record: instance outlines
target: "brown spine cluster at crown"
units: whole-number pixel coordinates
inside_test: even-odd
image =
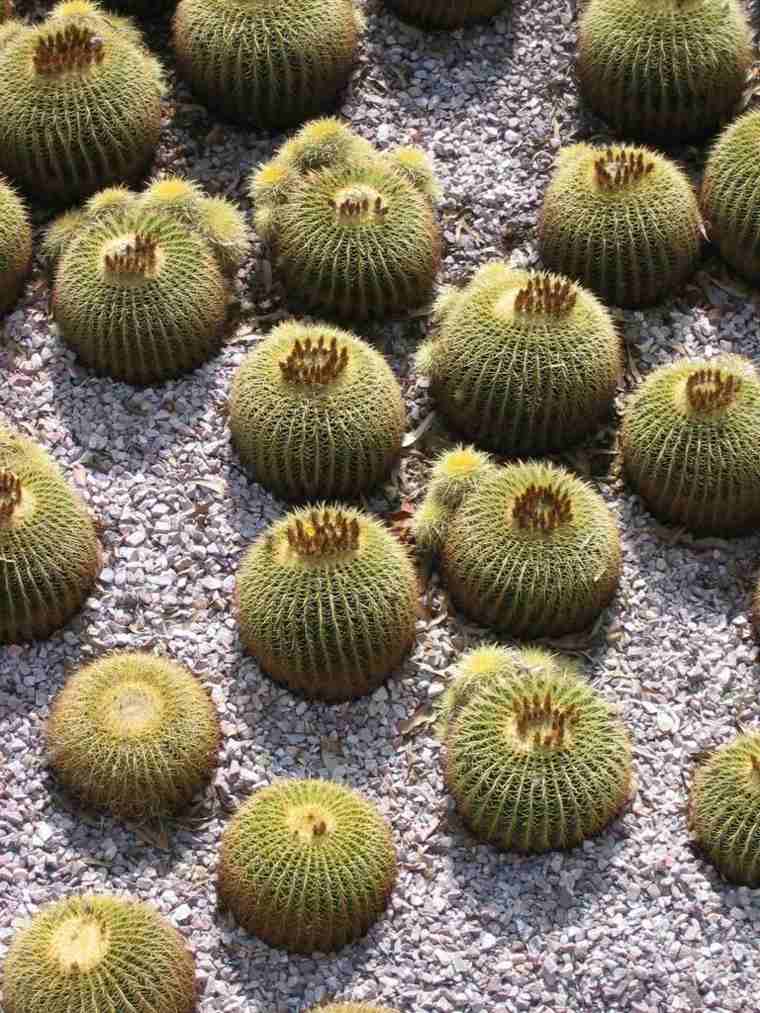
[[[118,251],[105,256],[105,266],[108,272],[118,274],[134,274],[147,275],[155,271],[157,255],[157,243],[155,239],[138,233],[133,239]]]
[[[34,64],[36,72],[41,75],[52,76],[68,71],[85,68],[103,61],[104,47],[103,39],[88,28],[74,25],[70,25],[38,40],[34,52]]]
[[[388,208],[379,194],[372,200],[368,195],[360,196],[345,196],[339,199],[333,199],[333,206],[341,219],[356,219],[362,217],[369,217],[371,212],[375,217],[383,218],[387,213]]]
[[[601,189],[611,190],[623,187],[651,172],[654,168],[654,162],[646,158],[643,152],[627,151],[623,150],[616,153],[609,147],[603,155],[595,160],[594,165],[596,180]]]
[[[741,384],[741,380],[733,375],[724,375],[720,369],[704,368],[690,375],[687,381],[686,390],[689,403],[695,411],[711,411],[726,407],[734,401]]]
[[[523,314],[544,314],[554,316],[559,316],[568,312],[574,307],[577,297],[577,291],[570,281],[557,279],[553,282],[548,276],[536,275],[529,280],[526,286],[518,291],[514,306],[516,312]]]
[[[516,732],[521,739],[532,738],[533,747],[559,747],[564,743],[568,725],[574,718],[577,712],[575,704],[562,708],[553,702],[549,690],[543,699],[536,692],[532,699],[518,701],[515,706]]]
[[[317,385],[326,384],[336,379],[346,368],[348,361],[348,349],[344,346],[339,350],[335,336],[326,344],[324,336],[320,335],[317,341],[312,342],[311,337],[306,337],[303,343],[297,338],[287,359],[279,362],[283,377],[290,382]]]
[[[16,507],[21,502],[22,490],[21,481],[15,473],[5,469],[0,469],[0,521],[10,518]]]
[[[532,484],[516,500],[513,507],[513,518],[519,528],[550,532],[572,519],[572,508],[570,496],[566,493],[562,493],[547,486],[540,486]]]
[[[321,511],[311,510],[308,525],[298,518],[290,524],[286,530],[288,543],[299,555],[308,556],[335,554],[358,549],[359,540],[359,524],[355,518],[349,521],[342,512],[325,509]]]

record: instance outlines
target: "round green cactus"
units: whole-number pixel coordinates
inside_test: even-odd
[[[621,342],[608,312],[594,296],[563,277],[534,271],[513,270],[501,261],[482,267],[462,291],[444,293],[437,306],[438,333],[418,354],[418,363],[424,365],[431,378],[431,388],[440,410],[451,425],[479,444],[506,455],[519,456],[560,451],[588,436],[610,412],[622,369]]]
[[[197,679],[181,665],[141,652],[126,652],[107,656],[78,670],[70,677],[56,699],[46,728],[49,760],[61,782],[86,805],[109,808],[126,819],[154,818],[180,809],[209,779],[216,764],[220,738],[219,723],[213,703]]]
[[[0,315],[9,310],[17,300],[22,286],[31,266],[32,244],[31,226],[26,209],[16,193],[4,180],[0,177]]]
[[[182,936],[148,904],[107,895],[83,895],[70,897],[43,908],[13,940],[4,965],[3,988],[5,1013],[98,1013],[129,1010],[168,1013],[193,1013],[196,1007],[195,964]]]
[[[246,930],[269,943],[298,953],[331,952],[364,935],[385,910],[396,879],[396,853],[389,827],[374,805],[358,794],[337,783],[314,780],[298,780],[273,784],[254,793],[230,821],[223,835],[219,865],[218,890],[221,900]]]
[[[292,511],[256,540],[243,560],[237,579],[238,618],[242,643],[271,677],[308,696],[336,701],[350,699],[372,692],[400,663],[414,640],[418,591],[414,569],[406,551],[380,522],[356,509],[322,505]]]
[[[474,489],[484,476],[495,469],[489,456],[470,446],[459,445],[453,449],[442,453],[435,462],[432,469],[428,488],[424,500],[415,513],[412,524],[412,533],[418,547],[424,551],[435,552],[439,550],[444,541],[449,522],[467,495]]]
[[[710,236],[724,258],[732,267],[754,284],[760,283],[760,166],[756,155],[760,142],[760,109],[753,109],[739,118],[725,130],[712,149],[705,170],[701,192],[701,202]]]
[[[72,202],[112,182],[140,177],[149,164],[159,139],[164,84],[160,64],[143,48],[139,35],[130,22],[107,13],[89,0],[72,0],[58,4],[42,24],[21,27],[8,37],[0,35],[0,89],[5,97],[0,110],[0,168],[30,192],[56,202]]]
[[[101,553],[94,525],[82,501],[70,488],[49,456],[29,439],[0,427],[0,644],[42,639],[67,622],[83,605],[100,571]]]
[[[173,42],[179,68],[202,100],[228,117],[242,123],[281,127],[305,120],[333,102],[347,82],[355,61],[362,22],[352,0],[180,0],[174,19]]]
[[[605,829],[631,799],[634,789],[630,737],[612,707],[581,677],[576,663],[539,650],[513,650],[490,648],[464,656],[460,674],[449,691],[445,723],[445,779],[464,820],[478,837],[505,849],[533,853],[573,847]]]
[[[458,28],[501,13],[508,6],[509,0],[386,0],[387,5],[402,18],[429,28],[450,29]]]
[[[694,272],[700,255],[702,221],[696,197],[688,178],[675,163],[648,149],[626,145],[600,148],[578,143],[560,151],[558,167],[546,193],[539,224],[539,253],[548,268],[575,278],[607,302],[628,308],[658,303],[675,290]]]
[[[234,378],[230,402],[230,424],[233,442],[246,469],[255,480],[285,499],[353,498],[370,490],[386,477],[400,453],[406,415],[400,387],[384,358],[367,343],[345,331],[320,325],[308,326],[291,321],[281,324],[247,356]]]
[[[617,589],[621,568],[620,540],[616,522],[601,497],[591,487],[562,468],[547,464],[528,462],[502,467],[483,477],[450,520],[441,552],[442,573],[457,607],[477,621],[520,637],[555,636],[586,629],[612,600]]]
[[[667,145],[698,138],[715,130],[739,100],[752,59],[752,36],[747,16],[740,0],[589,0],[580,17],[578,39],[578,70],[582,93],[593,109],[626,137],[641,137]]]
[[[701,534],[733,535],[757,526],[760,522],[760,461],[757,450],[760,440],[760,379],[750,361],[739,356],[727,355],[710,360],[683,360],[654,369],[633,394],[625,410],[621,436],[623,464],[631,482],[657,517]]]

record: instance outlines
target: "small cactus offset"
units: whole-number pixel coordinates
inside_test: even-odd
[[[694,272],[700,255],[702,222],[695,193],[687,177],[675,163],[648,149],[626,145],[601,148],[581,143],[561,149],[557,169],[546,193],[539,224],[539,246],[541,258],[550,270],[566,274],[582,283],[607,302],[620,306],[635,307],[659,303],[675,290]]]
[[[0,177],[0,316],[13,307],[31,267],[32,245],[32,237],[30,221],[25,207],[14,190]]]
[[[363,936],[385,910],[396,879],[396,854],[390,829],[376,807],[360,795],[339,784],[316,780],[296,780],[274,784],[255,792],[230,821],[222,838],[218,882],[219,897],[245,929],[270,944],[298,953],[331,952]]]
[[[363,22],[352,0],[228,0],[180,0],[174,17],[173,44],[180,70],[203,101],[235,121],[261,126],[280,127],[300,122],[333,103],[347,82],[356,59],[358,42]]]
[[[710,360],[683,360],[655,369],[632,395],[625,410],[621,435],[622,458],[627,476],[653,513],[662,520],[685,527],[698,534],[735,535],[760,525],[760,459],[756,450],[760,444],[760,380],[751,362],[741,356],[727,355]]]
[[[399,384],[382,356],[362,340],[345,331],[321,325],[309,326],[290,321],[279,326],[246,357],[233,380],[230,404],[230,425],[234,444],[248,473],[265,487],[287,499],[354,498],[372,489],[387,476],[400,453],[406,414]]]
[[[44,908],[13,939],[3,968],[4,1013],[99,1013],[129,1010],[168,1013],[194,1013],[196,1006],[195,963],[182,936],[148,904],[107,895],[74,895]]]
[[[467,25],[501,13],[507,8],[510,0],[386,0],[387,5],[401,17],[425,27],[441,29],[453,29]]]
[[[616,522],[602,498],[591,487],[562,468],[546,464],[528,462],[495,469],[477,484],[450,520],[441,550],[442,573],[457,607],[476,621],[519,637],[558,636],[587,628],[615,596],[621,569],[620,540]]]
[[[139,33],[126,19],[115,17],[87,0],[71,0],[58,4],[43,23],[33,26],[22,25],[10,34],[0,31],[0,89],[5,96],[0,113],[0,168],[27,190],[55,202],[72,202],[110,183],[139,177],[146,169],[158,144],[164,83],[160,64],[143,48]]]
[[[436,306],[438,330],[432,341],[418,351],[418,368],[429,374],[435,401],[450,424],[480,445],[507,455],[519,456],[560,451],[586,437],[610,412],[622,367],[621,342],[608,312],[594,296],[564,277],[535,271],[512,270],[502,261],[483,266],[462,290],[444,292]]]
[[[412,524],[412,531],[417,547],[428,552],[438,552],[443,543],[450,520],[466,497],[477,485],[485,475],[493,471],[495,467],[489,456],[470,446],[459,445],[453,449],[445,452],[438,457],[433,466],[427,491],[424,500],[416,512]]]
[[[741,0],[589,0],[579,20],[578,70],[582,93],[593,109],[626,137],[638,137],[668,146],[701,137],[714,131],[739,101],[752,60],[752,33]]]

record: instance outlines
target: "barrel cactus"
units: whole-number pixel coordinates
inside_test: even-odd
[[[337,701],[357,697],[371,692],[399,665],[414,640],[418,591],[415,573],[406,551],[380,522],[356,509],[321,505],[292,511],[256,540],[243,560],[237,579],[238,618],[242,643],[270,676],[307,696]]]
[[[465,499],[449,523],[441,551],[442,572],[456,605],[473,620],[520,637],[557,636],[587,628],[611,601],[617,589],[621,567],[620,540],[616,522],[602,498],[591,487],[562,468],[549,464],[526,462],[500,468],[485,476]]]
[[[389,826],[373,804],[340,784],[316,780],[296,780],[276,783],[254,793],[229,822],[222,839],[218,878],[219,897],[244,929],[269,943],[298,953],[331,952],[362,936],[384,911],[396,880],[396,854]]]
[[[509,0],[386,0],[387,5],[403,18],[426,27],[442,29],[455,29],[501,13],[508,6]]]
[[[580,18],[578,44],[578,72],[583,95],[595,111],[626,137],[641,137],[667,145],[698,138],[715,130],[738,102],[752,61],[752,34],[741,0],[589,0]]]
[[[92,589],[101,567],[101,553],[94,525],[82,501],[70,488],[54,463],[43,449],[19,434],[0,428],[0,644],[42,639],[67,622],[81,607]]]
[[[740,356],[726,355],[714,359],[683,360],[654,369],[633,394],[625,410],[621,436],[623,462],[629,479],[656,516],[700,534],[734,535],[760,524],[760,459],[756,450],[760,444],[760,378],[750,361]]]
[[[159,140],[164,84],[160,64],[143,48],[138,31],[127,20],[111,15],[89,0],[68,0],[55,6],[45,22],[34,26],[23,26],[9,36],[0,34],[0,89],[5,97],[0,110],[0,168],[27,190],[50,201],[71,203],[114,181],[137,178],[146,170]]]
[[[107,895],[74,895],[44,908],[14,938],[4,964],[3,987],[5,1013],[96,1013],[130,1010],[193,1013],[196,1007],[195,964],[182,936],[148,904]]]
[[[351,0],[180,0],[174,17],[173,42],[179,68],[201,100],[237,122],[277,128],[302,121],[333,102],[347,82],[355,61],[362,20]]]
[[[434,463],[425,497],[415,513],[412,524],[412,532],[417,546],[424,551],[434,552],[440,550],[450,521],[468,493],[474,489],[484,476],[494,470],[494,465],[489,456],[470,446],[460,445],[441,454]]]
[[[624,144],[601,148],[579,143],[561,150],[557,169],[546,193],[539,224],[539,249],[543,262],[551,270],[569,275],[583,284],[607,302],[626,307],[638,307],[660,302],[676,289],[694,272],[700,255],[702,221],[696,196],[686,175],[675,163],[648,149]]]
[[[257,481],[285,499],[352,498],[370,490],[386,477],[401,451],[406,415],[399,384],[382,356],[362,340],[345,331],[321,325],[309,326],[292,321],[281,324],[247,356],[233,380],[230,404],[230,425],[234,444],[247,471]]]
[[[31,226],[26,209],[16,193],[4,180],[0,177],[0,315],[9,310],[17,300],[22,286],[31,266],[32,244]]]
[[[419,350],[417,362],[427,370],[438,407],[451,425],[479,444],[509,457],[560,451],[585,438],[610,413],[622,367],[621,342],[608,312],[594,296],[564,277],[535,271],[513,270],[500,261],[482,267],[461,291],[444,292],[437,304],[438,331],[431,342]]]
[[[462,670],[449,691],[445,724],[445,780],[464,820],[479,838],[505,849],[533,853],[573,847],[605,829],[617,817],[633,795],[632,751],[627,731],[612,707],[582,678],[576,662],[534,649],[516,651],[489,647],[485,657],[464,657]]]

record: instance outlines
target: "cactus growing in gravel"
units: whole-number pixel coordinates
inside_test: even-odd
[[[4,1013],[101,1013],[127,1010],[168,1013],[191,1013],[196,1007],[195,964],[182,936],[148,904],[107,895],[82,895],[69,897],[44,908],[13,939],[3,968]]]
[[[352,0],[180,0],[174,19],[173,42],[179,68],[203,101],[235,121],[263,126],[280,127],[302,121],[332,103],[347,82],[355,61],[362,20]]]
[[[561,150],[557,169],[546,193],[539,224],[539,253],[548,268],[575,278],[606,301],[620,306],[635,307],[656,303],[678,288],[695,270],[700,254],[702,222],[695,193],[687,177],[675,163],[646,148],[614,145],[603,148],[580,143]]]
[[[578,70],[582,93],[593,109],[626,137],[641,137],[669,145],[694,139],[713,131],[739,101],[752,60],[752,37],[747,15],[738,0],[590,0],[579,19]]]
[[[21,27],[9,36],[0,34],[0,90],[5,98],[0,109],[0,168],[29,191],[57,202],[72,202],[111,182],[139,177],[145,170],[158,143],[161,118],[161,99],[164,87],[160,65],[142,46],[138,32],[127,20],[113,16],[86,0],[59,3],[42,24]]]
[[[431,388],[439,407],[450,424],[477,443],[507,455],[521,456],[562,450],[588,435],[610,411],[622,368],[621,343],[608,312],[593,295],[562,277],[534,271],[513,270],[501,261],[482,267],[462,291],[445,291],[437,303],[438,333],[418,354],[418,364],[431,376]]]
[[[273,784],[254,793],[230,821],[222,838],[218,886],[220,898],[246,930],[275,946],[302,953],[332,951],[362,936],[384,911],[396,879],[396,855],[390,829],[374,805],[343,785],[317,780],[297,780]]]
[[[493,471],[495,467],[488,455],[468,446],[460,445],[441,454],[433,465],[427,492],[422,503],[415,513],[412,525],[412,530],[417,546],[424,551],[438,551],[443,543],[449,522],[468,493],[472,491],[485,475]]]
[[[31,265],[32,245],[31,227],[26,209],[14,190],[0,177],[0,315],[10,309],[16,301]]]
[[[48,753],[52,767],[65,787],[87,805],[109,808],[124,818],[153,818],[179,809],[208,781],[216,763],[220,738],[219,723],[213,703],[197,679],[181,665],[141,652],[113,654],[83,667],[71,676],[55,701],[47,727]]]
[[[753,887],[760,887],[760,732],[754,731],[737,736],[732,742],[716,750],[697,766],[692,781],[688,811],[689,827],[700,849],[730,881]]]
[[[429,28],[454,29],[501,13],[508,5],[508,0],[386,0],[387,5],[403,18]]]
[[[465,499],[449,523],[441,551],[442,574],[457,606],[474,620],[521,637],[556,636],[585,629],[611,601],[617,588],[622,563],[618,527],[603,500],[591,487],[562,468],[546,464],[527,462],[500,468],[485,476]]]
[[[338,701],[372,692],[402,660],[414,639],[417,597],[416,577],[407,552],[381,523],[365,513],[347,507],[321,506],[292,511],[259,537],[244,558],[237,577],[238,618],[242,643],[271,677],[311,697]]]
[[[757,452],[760,441],[760,378],[749,360],[739,356],[727,355],[710,360],[683,360],[657,368],[641,384],[630,399],[625,411],[621,435],[623,464],[631,482],[657,517],[701,534],[734,535],[760,525],[760,459]]]
[[[94,525],[83,503],[70,488],[49,456],[29,439],[0,427],[0,644],[42,639],[67,622],[81,607],[96,580],[101,564],[101,553]]]
[[[501,648],[488,648],[465,654],[460,671],[445,699],[445,779],[462,817],[478,837],[506,849],[532,853],[572,847],[607,828],[629,801],[634,789],[631,748],[628,733],[610,705],[581,677],[576,663],[536,649],[517,651]]]
[[[279,325],[268,338],[258,344],[241,365],[233,382],[230,403],[230,425],[234,443],[245,467],[254,479],[286,499],[352,498],[370,490],[386,476],[400,453],[406,415],[399,384],[382,356],[364,341],[344,331],[319,325],[309,326],[290,321]]]

